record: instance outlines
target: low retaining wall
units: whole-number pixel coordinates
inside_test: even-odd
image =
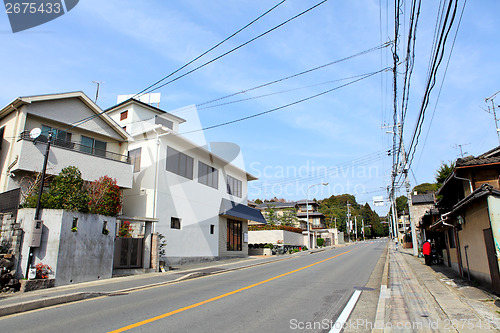
[[[271,256],[272,254],[272,249],[268,248],[249,248],[249,255],[252,256]]]
[[[55,279],[35,279],[31,280],[20,280],[20,292],[26,292],[35,290],[51,288],[55,286]]]

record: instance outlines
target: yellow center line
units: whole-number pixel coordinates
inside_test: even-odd
[[[122,332],[165,318],[184,311],[195,308],[200,306],[223,298],[255,287],[274,280],[311,267],[324,262],[345,254],[350,252],[353,250],[350,250],[334,256],[300,268],[294,270],[259,282],[224,294],[190,305],[152,318],[148,319],[126,326],[119,329],[108,332],[109,333],[117,333]]]

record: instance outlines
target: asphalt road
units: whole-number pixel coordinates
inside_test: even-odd
[[[292,259],[216,275],[208,276],[168,285],[144,289],[120,295],[101,297],[0,318],[0,332],[121,332],[274,332],[329,331],[328,323],[334,323],[355,290],[364,287],[385,247],[385,240],[377,242],[368,242],[311,254],[301,254]],[[309,330],[315,324],[317,329]]]

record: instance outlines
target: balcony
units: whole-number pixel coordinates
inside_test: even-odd
[[[55,175],[59,174],[62,169],[68,166],[75,166],[81,171],[83,180],[92,181],[104,176],[108,176],[116,179],[118,186],[124,188],[131,188],[133,179],[133,166],[129,161],[127,156],[107,151],[100,150],[77,143],[57,139],[52,142],[48,161],[47,174]],[[46,138],[39,138],[35,144],[26,131],[24,132],[16,144],[19,158],[12,171],[20,170],[31,172],[40,172],[43,164],[46,145],[40,142],[46,141]]]
[[[61,147],[62,148],[80,152],[81,153],[87,154],[100,157],[122,162],[127,163],[131,163],[127,155],[123,155],[112,152],[99,149],[84,145],[74,142],[54,138],[52,141],[51,146]],[[35,141],[29,136],[29,131],[23,131],[20,136],[19,140]],[[37,140],[37,142],[47,142],[47,138],[44,136],[40,136]]]

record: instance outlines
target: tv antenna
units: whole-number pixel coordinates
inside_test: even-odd
[[[99,97],[99,92],[100,84],[104,82],[102,81],[91,81],[97,85],[96,91],[95,102],[96,103],[97,103],[98,95]]]

